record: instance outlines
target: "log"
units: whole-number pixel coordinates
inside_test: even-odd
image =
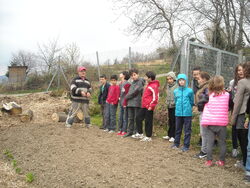
[[[19,115],[21,122],[28,122],[32,120],[33,118],[33,111],[32,110],[28,110],[28,111],[24,113]]]
[[[3,104],[3,107],[6,112],[12,115],[18,115],[22,113],[22,110],[21,105],[20,107],[17,103],[13,102],[9,102],[11,103],[7,103]]]
[[[79,110],[76,115],[77,118],[82,121],[84,119],[84,115],[82,111],[80,110]]]
[[[58,113],[53,113],[51,117],[54,122],[66,122],[67,116],[68,115],[64,112],[56,112]],[[78,117],[74,118],[74,123],[78,123],[81,121],[77,118]]]

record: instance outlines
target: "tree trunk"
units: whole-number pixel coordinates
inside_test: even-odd
[[[53,121],[58,122],[66,122],[67,116],[67,114],[63,112],[56,112],[58,113],[53,113],[51,117]],[[76,116],[74,119],[74,123],[79,123],[81,120]]]

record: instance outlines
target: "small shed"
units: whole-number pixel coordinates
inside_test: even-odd
[[[8,67],[9,75],[9,83],[14,84],[23,84],[25,82],[27,74],[26,73],[28,67],[26,66],[10,66]]]

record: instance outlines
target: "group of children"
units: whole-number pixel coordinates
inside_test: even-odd
[[[125,137],[139,138],[143,141],[151,141],[152,132],[153,128],[153,113],[154,109],[158,102],[159,94],[159,81],[154,79],[156,76],[154,72],[150,71],[146,72],[145,78],[140,78],[139,73],[137,69],[132,69],[128,71],[123,71],[120,75],[120,81],[119,86],[117,83],[118,79],[116,75],[111,75],[110,80],[111,86],[107,81],[106,75],[101,75],[100,80],[101,84],[98,98],[99,103],[101,106],[103,118],[103,123],[101,129],[107,132],[112,133],[116,130],[116,112],[119,103],[119,123],[117,136],[118,135]],[[146,137],[143,136],[143,128],[142,126],[145,119],[145,127]],[[144,90],[145,82],[148,82],[145,88]],[[131,78],[132,82],[127,81]]]
[[[229,123],[229,115],[231,110],[232,139],[234,144],[232,154],[235,156],[238,140],[240,145],[243,160],[242,165],[246,172],[246,179],[250,182],[250,135],[248,129],[249,124],[250,98],[250,62],[243,65],[238,65],[235,70],[235,75],[228,88],[225,88],[224,78],[217,75],[211,78],[207,72],[201,71],[199,67],[193,68],[193,80],[191,84],[191,88],[188,87],[188,82],[186,74],[179,74],[176,79],[175,72],[169,72],[166,77],[166,103],[168,111],[168,127],[167,136],[162,137],[173,143],[172,148],[179,149],[182,132],[184,128],[184,142],[181,151],[185,152],[189,151],[192,128],[192,122],[193,112],[197,111],[199,115],[201,142],[202,140],[201,151],[194,157],[201,158],[208,157],[204,165],[209,166],[215,165],[225,166],[226,142],[227,126]],[[98,98],[98,102],[101,106],[103,118],[101,129],[112,134],[116,129],[116,112],[119,105],[119,110],[118,133],[119,136],[136,138],[142,141],[151,141],[153,126],[153,113],[159,99],[159,81],[155,80],[156,76],[154,72],[150,71],[146,73],[144,78],[139,78],[139,73],[137,69],[131,69],[120,74],[120,81],[118,85],[118,75],[111,75],[109,84],[105,75],[100,76],[100,90]],[[71,88],[74,93],[73,99],[76,100],[81,96],[84,102],[90,95],[91,88],[87,79],[81,78],[85,81],[73,80]],[[213,147],[216,139],[218,139],[220,149],[219,160],[214,163],[212,156]],[[71,111],[66,124],[70,124],[74,113]],[[144,136],[142,127],[144,119],[146,136]],[[80,84],[83,88],[84,85],[84,91],[76,87]],[[89,124],[89,117],[86,117],[85,124]]]

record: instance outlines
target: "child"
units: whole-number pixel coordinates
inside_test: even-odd
[[[206,160],[205,166],[209,167],[213,165],[212,158],[212,151],[214,143],[215,136],[217,135],[219,139],[220,153],[220,159],[215,164],[219,166],[224,166],[225,162],[226,146],[226,127],[228,123],[229,95],[229,93],[224,90],[224,78],[221,76],[214,76],[209,82],[208,88],[209,90],[209,101],[205,105],[202,117],[201,124],[201,125],[206,127],[207,150],[207,162]]]
[[[128,71],[123,71],[120,75],[121,83],[119,84],[120,90],[120,98],[119,102],[120,106],[119,123],[119,131],[117,135],[124,136],[126,134],[127,134],[128,113],[126,109],[126,105],[124,105],[124,103],[125,97],[128,92],[129,86],[130,88],[130,83],[128,81],[130,77]]]
[[[129,89],[128,93],[125,98],[127,102],[128,116],[128,126],[129,128],[128,133],[123,137],[128,137],[133,135],[137,135],[135,136],[138,137],[138,134],[136,134],[138,131],[136,125],[135,127],[135,123],[136,117],[141,106],[141,99],[143,90],[144,82],[145,82],[144,79],[140,78],[139,77],[139,71],[136,69],[131,69],[129,72],[131,77],[133,81]],[[142,136],[144,135],[139,135]]]
[[[155,73],[151,71],[148,71],[146,74],[146,79],[148,83],[143,93],[142,102],[142,108],[140,109],[136,118],[136,123],[138,130],[138,134],[141,135],[143,134],[142,126],[142,122],[145,118],[145,127],[146,137],[145,137],[140,141],[151,141],[152,132],[153,126],[153,113],[154,109],[158,102],[159,96],[159,87],[160,85],[158,80],[155,80]]]
[[[163,137],[163,139],[166,139],[170,141],[170,142],[174,142],[175,132],[175,108],[174,95],[174,91],[178,86],[178,84],[176,82],[176,77],[174,72],[169,72],[166,77],[167,85],[166,92],[167,96],[166,100],[168,111],[168,122],[169,127],[168,130],[168,135]]]
[[[101,110],[103,118],[102,125],[100,128],[101,129],[107,129],[107,126],[105,124],[105,117],[106,105],[106,101],[108,94],[108,90],[110,86],[110,85],[107,81],[106,75],[101,75],[99,79],[100,83],[101,83],[99,96],[98,97],[98,104],[102,105],[101,106]]]
[[[117,86],[117,82],[118,78],[117,75],[112,75],[110,79],[111,85],[109,88],[108,92],[108,96],[106,101],[107,103],[107,109],[105,115],[105,126],[107,126],[107,130],[106,128],[105,131],[109,131],[109,133],[113,133],[115,131],[116,127],[116,115],[117,107],[119,99],[120,93],[120,89],[118,85]]]
[[[201,122],[203,110],[205,105],[208,101],[209,97],[208,90],[208,82],[210,78],[209,74],[205,72],[201,71],[203,72],[200,72],[198,82],[199,84],[199,88],[196,94],[195,99],[196,97],[197,106],[199,114],[199,121]],[[206,127],[205,127],[200,124],[200,134],[202,139],[202,143],[201,150],[199,153],[194,156],[198,158],[202,158],[206,157],[207,153],[207,147],[206,132]]]
[[[70,88],[71,92],[71,97],[72,103],[66,122],[65,126],[68,128],[70,128],[72,126],[73,122],[78,110],[80,109],[83,111],[85,124],[86,128],[89,128],[90,126],[89,104],[89,100],[91,95],[92,90],[90,82],[86,77],[86,68],[82,66],[81,66],[77,68],[78,76],[76,77],[72,80]]]
[[[176,132],[174,144],[172,147],[174,149],[179,148],[181,135],[182,133],[183,125],[184,127],[184,134],[185,132],[184,141],[184,145],[182,149],[180,149],[184,152],[185,152],[189,150],[191,135],[192,115],[192,108],[194,104],[194,94],[192,89],[187,87],[188,86],[186,74],[179,74],[177,78],[177,80],[179,87],[174,90],[174,97],[176,106],[175,110],[176,122]]]

